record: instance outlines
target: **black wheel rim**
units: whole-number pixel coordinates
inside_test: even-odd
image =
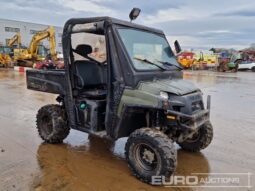
[[[158,168],[159,162],[160,158],[159,160],[158,154],[151,146],[145,143],[139,143],[141,144],[137,144],[134,149],[134,157],[139,168],[145,171],[145,172],[149,172],[154,171]]]
[[[184,141],[190,143],[197,142],[200,138],[200,131],[196,132],[191,138],[188,138]]]

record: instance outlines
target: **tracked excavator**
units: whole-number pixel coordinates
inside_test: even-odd
[[[44,60],[45,58],[48,54],[48,52],[44,46],[40,44],[42,40],[48,39],[50,47],[49,52],[50,56],[53,61],[57,59],[56,46],[55,34],[55,30],[54,27],[50,26],[46,29],[41,31],[39,31],[33,36],[29,46],[27,49],[21,49],[17,52],[16,52],[14,57],[18,65],[32,67],[35,62]]]
[[[20,47],[21,43],[21,38],[20,33],[18,33],[12,37],[7,44],[7,46],[0,46],[0,66],[5,67],[6,67],[10,66],[13,60],[12,59],[14,52],[14,46],[19,47]]]

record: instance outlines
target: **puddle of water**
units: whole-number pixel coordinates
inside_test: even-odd
[[[71,134],[64,144],[59,145],[41,144],[38,149],[37,154],[38,162],[42,173],[39,185],[41,189],[46,190],[115,190],[169,190],[169,188],[155,187],[145,184],[136,179],[131,173],[124,158],[124,148],[126,139],[121,139],[114,143],[108,140],[103,139],[91,136],[87,136],[87,134],[81,133],[77,136],[76,132],[72,132]],[[175,175],[189,175],[192,173],[198,173],[202,172],[206,173],[210,173],[210,167],[208,161],[202,153],[192,154],[179,150],[178,151],[178,167]],[[76,140],[79,136],[79,141]]]

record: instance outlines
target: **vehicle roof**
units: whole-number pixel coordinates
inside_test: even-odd
[[[153,28],[141,25],[128,21],[126,21],[110,17],[106,16],[102,17],[98,17],[82,18],[75,18],[69,19],[66,23],[66,25],[73,24],[79,24],[93,22],[105,21],[111,24],[121,25],[123,26],[140,29],[143,30],[164,35],[163,31],[158,29]]]

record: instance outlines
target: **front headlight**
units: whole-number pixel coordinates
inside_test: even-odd
[[[166,100],[168,100],[169,96],[168,98],[168,93],[161,91],[160,93],[160,97]]]

